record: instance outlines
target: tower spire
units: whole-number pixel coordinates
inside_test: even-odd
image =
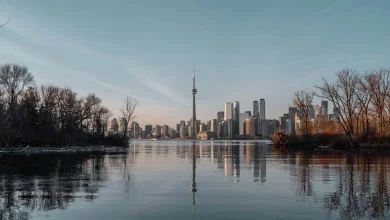
[[[195,88],[195,66],[194,64],[193,73],[193,88]]]

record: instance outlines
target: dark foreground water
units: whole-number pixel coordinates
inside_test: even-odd
[[[190,142],[171,142],[146,141],[132,143],[129,149],[117,153],[107,152],[42,154],[1,156],[0,179],[0,219],[89,219],[93,220],[108,219],[271,219],[363,219],[373,218],[389,219],[390,198],[388,182],[390,177],[387,172],[390,164],[390,154],[377,152],[351,154],[343,152],[321,153],[314,154],[282,152],[261,142],[244,141],[240,142],[198,142],[194,145]]]

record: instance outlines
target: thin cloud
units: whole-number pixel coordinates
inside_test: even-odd
[[[132,67],[127,70],[127,72],[138,80],[141,84],[150,89],[182,105],[186,106],[190,103],[185,99],[177,93],[174,92],[170,87],[163,83],[162,84],[162,80],[158,80],[158,78],[156,74],[151,74],[152,71],[146,68]]]

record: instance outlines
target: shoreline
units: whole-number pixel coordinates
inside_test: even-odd
[[[118,152],[123,151],[127,151],[128,147],[126,146],[90,146],[86,147],[82,146],[57,147],[31,147],[27,146],[29,147],[9,148],[0,148],[0,156],[6,154],[22,154],[27,153],[25,154],[34,153],[70,153],[91,152],[98,151],[111,152]]]

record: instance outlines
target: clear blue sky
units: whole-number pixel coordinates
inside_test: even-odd
[[[104,102],[116,115],[125,95],[132,95],[141,99],[137,113],[139,123],[166,123],[172,126],[181,119],[189,120],[191,116],[191,82],[193,64],[197,68],[198,108],[198,117],[203,121],[216,117],[217,111],[223,110],[225,101],[240,100],[241,111],[252,110],[252,100],[266,98],[266,118],[277,118],[286,111],[295,90],[310,89],[321,80],[321,75],[330,76],[339,69],[347,67],[360,71],[389,66],[390,50],[390,1],[360,1],[356,0],[334,1],[289,1],[187,0],[114,0],[110,1],[74,0],[0,0],[0,19],[4,20],[11,15],[11,22],[0,31],[0,64],[9,62],[27,65],[39,84],[69,85],[80,94],[95,93],[102,98]]]

